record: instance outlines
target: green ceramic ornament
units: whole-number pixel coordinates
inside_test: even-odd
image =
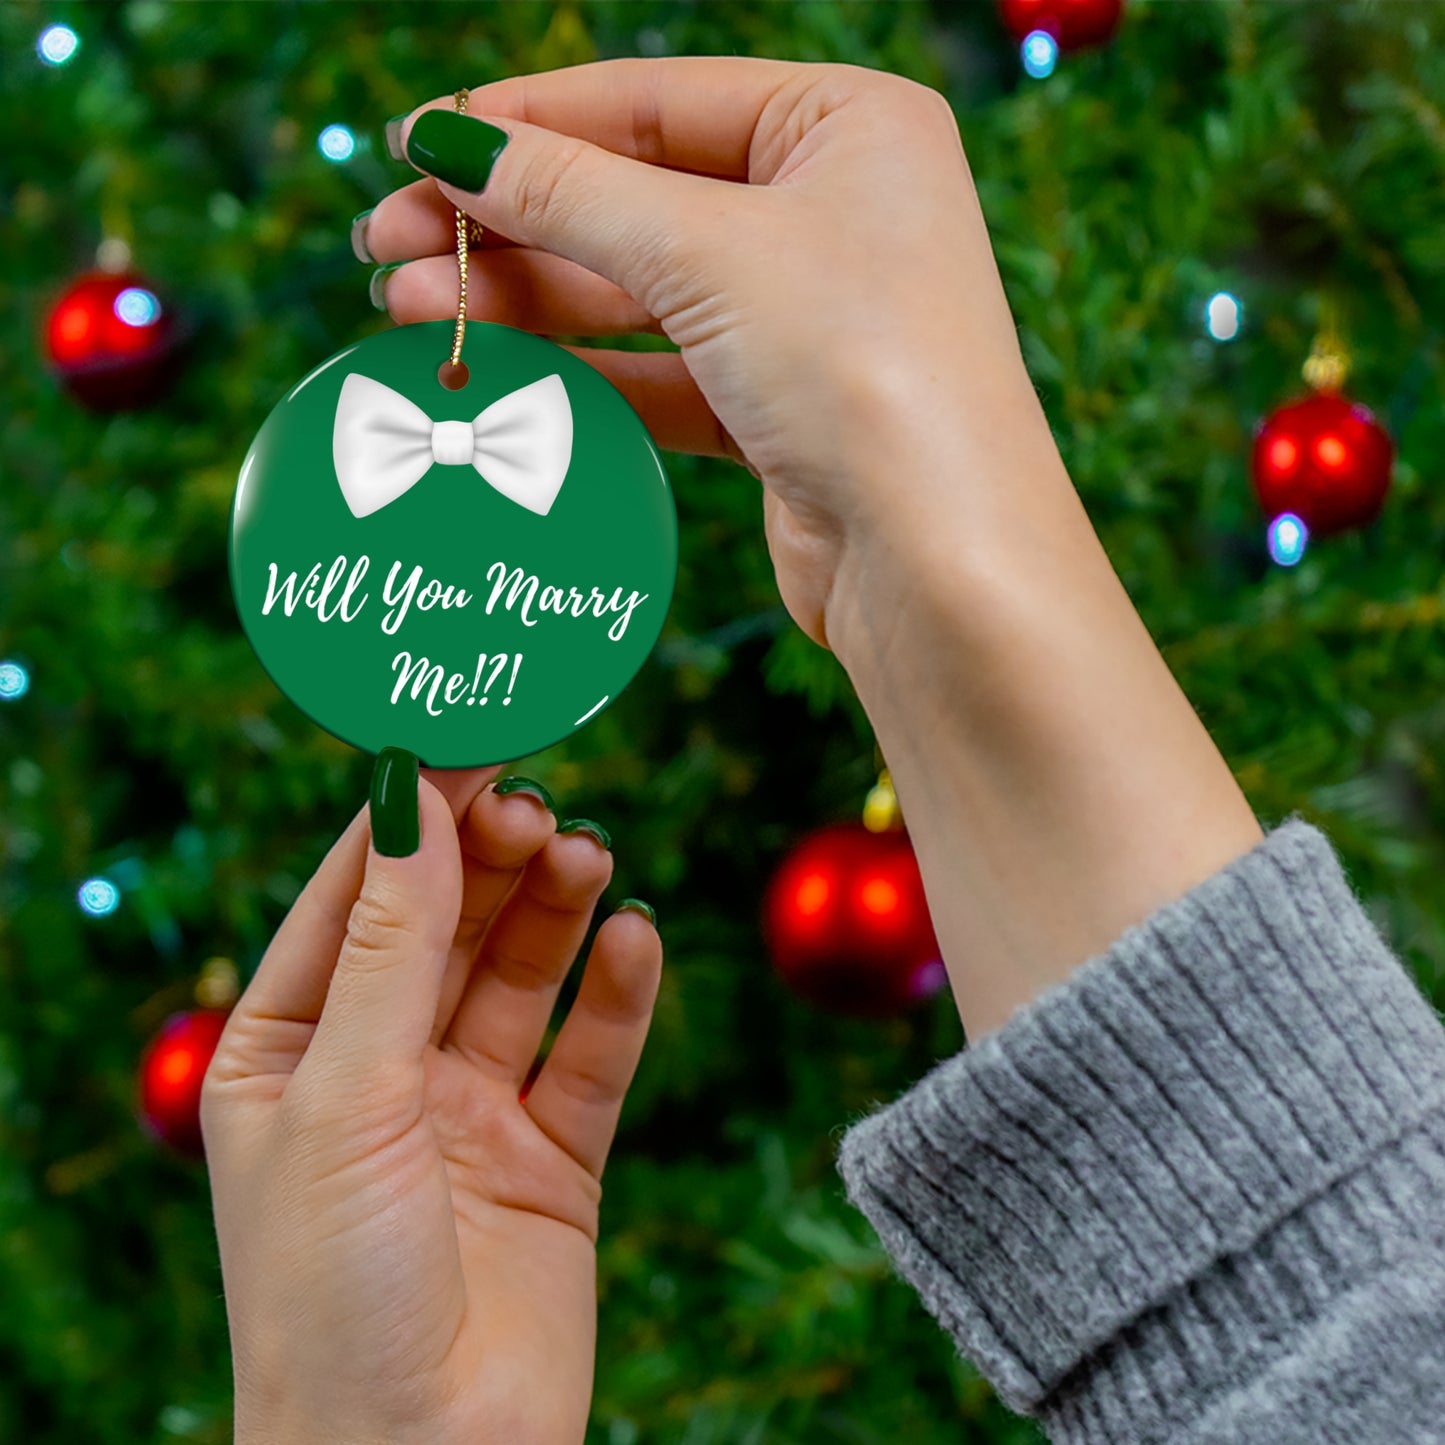
[[[400,746],[434,767],[470,767],[518,759],[569,736],[614,701],[645,661],[659,634],[676,580],[677,526],[673,496],[657,450],[628,401],[594,369],[547,340],[505,326],[473,322],[466,328],[467,385],[448,391],[437,376],[451,343],[451,321],[399,327],[353,345],[320,365],[276,406],[254,440],[239,476],[229,532],[231,584],[245,632],[271,679],[313,720],[340,738],[370,752]]]

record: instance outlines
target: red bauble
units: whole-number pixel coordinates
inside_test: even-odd
[[[180,1152],[198,1157],[204,1154],[199,1115],[201,1087],[230,1010],[203,1009],[171,1015],[143,1054],[139,1070],[139,1114],[148,1130]]]
[[[999,0],[999,13],[1004,24],[1014,38],[1021,43],[1033,32],[1041,30],[1053,36],[1062,52],[1107,42],[1116,29],[1123,10],[1123,0]]]
[[[173,378],[178,353],[176,320],[148,282],[136,274],[101,271],[82,276],[61,295],[46,320],[45,343],[48,360],[72,396],[93,409],[106,411],[139,408],[157,399]]]
[[[796,993],[833,1012],[869,1016],[900,1012],[937,991],[946,981],[915,857],[905,832],[870,832],[860,824],[837,824],[818,831],[805,838],[783,862],[770,883],[764,906],[764,929],[775,967]]]
[[[1324,535],[1367,525],[1378,515],[1389,488],[1394,449],[1388,434],[1367,409],[1333,392],[1318,392],[1276,409],[1258,428],[1252,453],[1252,477],[1259,502],[1269,519],[1289,511],[1301,518],[1312,535]]]

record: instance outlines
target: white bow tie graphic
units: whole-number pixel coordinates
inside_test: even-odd
[[[470,421],[434,421],[405,396],[373,379],[354,373],[345,376],[338,401],[333,432],[333,460],[341,492],[354,516],[362,518],[390,504],[416,484],[433,465],[471,465],[490,487],[517,504],[543,517],[550,509],[569,469],[574,419],[561,375],[552,374],[499,398]]]

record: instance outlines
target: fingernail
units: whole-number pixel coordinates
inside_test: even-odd
[[[373,272],[369,282],[368,292],[371,302],[376,309],[384,312],[387,308],[385,297],[386,282],[389,274],[405,263],[400,262],[381,265]]]
[[[586,833],[593,837],[604,849],[611,849],[611,839],[609,833],[598,823],[592,820],[580,818],[566,820],[559,824],[557,830],[558,834]]]
[[[541,801],[548,810],[555,812],[555,803],[548,789],[540,782],[521,776],[510,776],[494,784],[493,790],[496,794],[505,796],[518,793],[534,797]]]
[[[407,116],[403,114],[388,119],[385,124],[384,133],[386,148],[392,159],[399,161],[405,160],[401,136],[402,128]]]
[[[472,193],[483,191],[496,160],[509,140],[507,133],[489,123],[450,111],[435,109],[426,111],[415,122],[406,141],[406,158],[418,168],[449,184]]]
[[[370,208],[358,214],[351,223],[350,242],[353,252],[360,262],[375,265],[377,259],[371,254],[367,241],[367,226],[374,208]]]
[[[370,797],[370,814],[373,843],[378,853],[390,857],[405,857],[415,853],[419,846],[419,813],[418,790],[419,761],[416,755],[404,749],[387,747],[378,753],[372,777]]]
[[[645,916],[649,923],[655,926],[656,922],[656,914],[654,909],[644,901],[636,898],[626,898],[618,905],[617,912],[628,911],[633,911]]]

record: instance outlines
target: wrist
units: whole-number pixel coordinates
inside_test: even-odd
[[[1178,897],[1258,841],[1260,828],[1224,761],[1164,662],[1108,560],[1051,442],[1018,426],[987,448],[973,439],[933,445],[925,497],[953,487],[951,505],[892,510],[844,549],[827,614],[828,639],[853,680],[889,765],[919,859],[943,955],[969,1035],[986,1032],[1160,905]]]
[[[844,537],[824,618],[827,642],[862,692],[872,680],[891,685],[900,669],[919,664],[934,674],[941,659],[928,654],[941,647],[953,654],[988,651],[1011,625],[1006,616],[1022,593],[1059,570],[1102,569],[1113,577],[1032,392],[1027,402],[998,407],[999,435],[981,438],[977,428],[938,427],[890,446],[886,433],[875,432],[860,461],[868,474],[855,482],[855,494],[864,499]]]

